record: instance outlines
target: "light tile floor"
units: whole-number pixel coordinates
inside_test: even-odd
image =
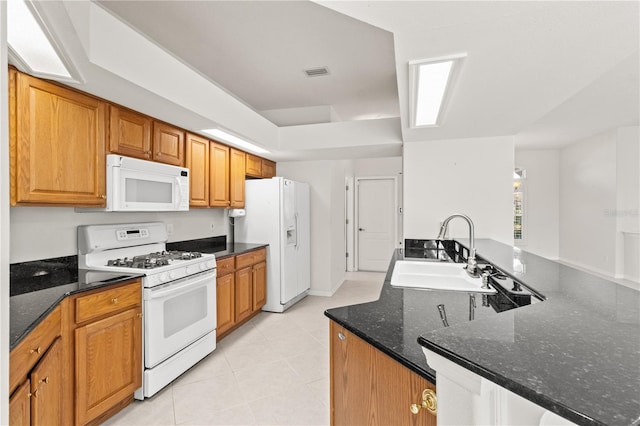
[[[219,342],[215,351],[153,397],[142,401],[136,401],[107,421],[105,425],[329,425],[329,345],[328,320],[323,313],[329,308],[377,300],[384,278],[384,273],[355,272],[347,274],[345,282],[332,297],[308,296],[282,314],[262,312],[240,328]]]

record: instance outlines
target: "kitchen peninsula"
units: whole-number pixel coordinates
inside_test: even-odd
[[[325,313],[331,320],[420,376],[437,385],[434,369],[429,366],[422,351],[423,347],[468,370],[574,423],[600,425],[637,425],[640,417],[640,324],[640,292],[635,290],[495,241],[482,239],[476,241],[477,254],[508,275],[519,280],[545,296],[547,300],[499,313],[491,308],[478,305],[473,322],[469,320],[469,298],[468,293],[395,288],[389,283],[396,261],[405,259],[401,249],[394,253],[379,300],[365,304],[329,309]],[[438,305],[446,306],[447,315],[443,320]]]

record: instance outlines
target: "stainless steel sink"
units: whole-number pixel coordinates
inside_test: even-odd
[[[391,286],[425,289],[455,291],[473,292],[491,294],[496,293],[495,288],[482,288],[482,282],[481,278],[475,278],[470,276],[464,268],[465,264],[455,263],[420,261],[405,261],[396,261],[391,280]]]

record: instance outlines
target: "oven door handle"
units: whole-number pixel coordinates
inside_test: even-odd
[[[183,293],[192,288],[208,284],[202,282],[208,279],[215,278],[216,274],[215,272],[210,272],[197,276],[196,282],[194,280],[195,276],[183,278],[181,283],[174,283],[160,289],[155,290],[151,287],[150,296],[151,300],[165,297],[168,295],[174,295]]]

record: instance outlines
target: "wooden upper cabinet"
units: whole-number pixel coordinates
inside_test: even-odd
[[[246,176],[257,177],[259,178],[262,177],[262,158],[246,153]]]
[[[271,178],[275,176],[276,176],[276,163],[272,161],[264,159],[262,159],[262,177],[265,178]]]
[[[178,166],[184,166],[185,162],[184,149],[184,144],[185,134],[183,130],[177,127],[158,121],[154,121],[153,126],[153,151],[152,160]]]
[[[247,153],[246,156],[246,176],[257,178],[270,178],[276,176],[276,163],[272,161]]]
[[[126,156],[149,160],[152,158],[152,148],[151,132],[153,120],[149,117],[144,115],[115,105],[110,105],[110,112],[109,152],[116,153]]]
[[[244,195],[245,191],[245,152],[230,148],[230,207],[235,208],[243,208],[245,203]]]
[[[11,205],[18,205],[105,206],[105,161],[108,108],[107,103],[96,98],[18,72],[12,69],[10,73],[10,118]]]
[[[186,140],[186,159],[185,166],[190,170],[190,206],[195,207],[209,207],[210,163],[210,141],[197,135],[187,133]]]
[[[230,204],[230,147],[215,142],[211,142],[210,147],[210,175],[209,192],[210,190],[209,201],[211,207],[228,207]]]

